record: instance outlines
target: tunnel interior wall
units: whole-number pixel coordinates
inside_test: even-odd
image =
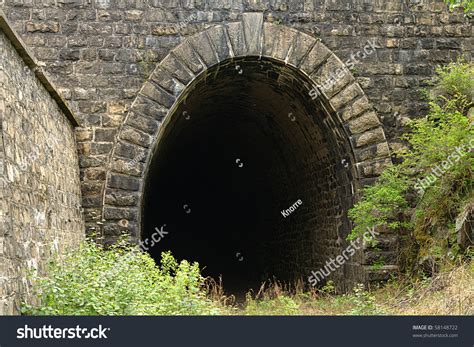
[[[41,82],[31,68],[32,58],[24,51],[19,53],[12,43],[15,38],[14,33],[6,34],[6,24],[0,11],[0,191],[0,315],[20,314],[20,302],[25,301],[30,303],[33,298],[29,273],[35,271],[43,272],[53,254],[62,254],[69,248],[77,245],[84,236],[84,223],[81,208],[81,198],[78,159],[73,126],[51,94],[51,90],[46,90],[44,77]],[[17,49],[22,43],[17,42]]]
[[[147,175],[142,212],[142,240],[150,238],[156,227],[166,226],[168,233],[151,252],[156,258],[164,250],[171,250],[179,257],[198,260],[215,278],[231,268],[236,282],[244,278],[256,284],[271,278],[287,281],[303,279],[313,270],[324,266],[325,261],[340,254],[350,227],[346,212],[353,202],[357,182],[350,168],[345,166],[343,158],[350,160],[350,147],[344,134],[337,130],[337,122],[320,100],[315,102],[306,96],[311,83],[295,70],[266,59],[249,57],[235,61],[227,61],[211,68],[186,90],[157,143]],[[349,282],[360,280],[360,274],[351,269],[360,265],[354,259],[330,275],[342,291]]]

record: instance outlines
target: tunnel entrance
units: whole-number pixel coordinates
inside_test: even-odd
[[[286,282],[301,278],[306,279],[311,271],[323,267],[325,261],[339,253],[350,227],[346,212],[352,203],[354,186],[351,168],[347,165],[351,160],[350,147],[322,99],[312,100],[308,95],[311,85],[308,79],[295,69],[272,60],[253,57],[223,62],[209,69],[198,77],[182,94],[157,141],[147,173],[142,210],[141,239],[147,239],[160,227],[168,233],[148,252],[158,260],[162,251],[170,250],[179,259],[197,261],[204,268],[203,275],[216,278],[222,274],[224,286],[228,293],[237,293],[258,287],[262,282],[273,277]],[[344,279],[346,269],[341,268],[334,276]]]

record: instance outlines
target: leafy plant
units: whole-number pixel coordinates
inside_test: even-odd
[[[426,117],[414,120],[409,125],[410,131],[402,137],[409,146],[395,153],[402,163],[386,168],[374,185],[364,189],[360,201],[349,211],[349,215],[356,224],[348,238],[354,239],[362,235],[367,228],[380,228],[408,234],[411,249],[405,253],[409,258],[405,260],[409,266],[416,268],[418,263],[428,260],[433,263],[443,259],[450,250],[457,254],[454,230],[456,216],[473,200],[474,160],[472,153],[474,134],[472,127],[473,120],[468,111],[473,107],[474,75],[474,63],[461,61],[438,68],[431,92],[427,94],[429,98],[429,112]]]
[[[259,300],[254,299],[248,294],[246,304],[244,311],[246,315],[293,315],[297,314],[299,310],[299,306],[291,297],[281,294],[274,298],[266,297]]]
[[[353,295],[349,296],[351,302],[355,307],[348,314],[355,315],[376,315],[383,313],[377,308],[376,304],[376,300],[375,296],[368,292],[364,290],[364,284],[359,284],[354,287],[353,291]]]
[[[208,300],[202,286],[203,281],[197,263],[191,264],[184,260],[179,264],[169,252],[162,253],[161,265],[157,266],[152,258],[135,247],[119,244],[107,249],[91,241],[86,241],[80,248],[70,253],[63,259],[58,258],[51,261],[46,276],[38,276],[33,279],[35,291],[40,299],[35,303],[23,303],[22,312],[28,315],[182,315],[219,314],[219,309]]]
[[[459,7],[461,7],[463,8],[465,13],[469,13],[474,11],[474,0],[445,0],[445,1],[449,6],[451,10],[453,10]]]

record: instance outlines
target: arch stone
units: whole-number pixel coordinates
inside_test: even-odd
[[[319,97],[324,100],[332,117],[331,122],[335,128],[349,143],[348,161],[352,167],[356,183],[354,189],[371,181],[380,174],[382,168],[391,163],[388,144],[380,121],[364,92],[342,61],[319,40],[307,34],[289,27],[265,22],[261,13],[244,13],[241,21],[218,25],[187,38],[161,61],[141,88],[116,136],[114,148],[109,159],[103,199],[102,219],[104,236],[110,240],[122,233],[128,233],[136,241],[139,237],[142,199],[147,168],[152,158],[153,152],[180,99],[185,98],[187,88],[193,81],[207,72],[209,68],[226,60],[248,57],[268,58],[297,69],[309,79],[317,89]],[[338,71],[345,71],[335,83],[324,83]]]

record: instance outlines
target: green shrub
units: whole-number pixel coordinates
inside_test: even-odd
[[[413,248],[406,252],[409,258],[404,260],[409,267],[416,268],[418,261],[429,259],[434,262],[445,259],[447,254],[458,254],[454,227],[456,217],[473,201],[474,163],[472,148],[474,133],[472,126],[473,119],[468,111],[473,107],[474,75],[474,63],[459,61],[438,69],[432,90],[429,94],[429,112],[426,117],[414,120],[409,124],[410,130],[403,138],[408,144],[407,148],[396,153],[402,163],[387,168],[375,184],[364,189],[360,201],[350,210],[349,215],[355,224],[349,239],[357,238],[368,228],[378,227],[399,232],[403,231],[409,238],[408,244]]]
[[[184,260],[179,264],[169,252],[162,253],[161,265],[157,266],[152,258],[135,247],[120,244],[107,249],[88,240],[78,249],[70,253],[64,258],[51,260],[46,276],[33,278],[34,287],[39,299],[39,304],[23,304],[22,313],[29,315],[184,315],[219,314],[219,309],[208,300],[202,286],[203,281],[197,263],[191,264]]]
[[[248,296],[247,297],[246,305],[244,311],[245,315],[293,315],[298,314],[299,310],[299,305],[290,297],[282,294],[274,298],[265,297],[259,300],[255,300]]]
[[[468,14],[474,11],[474,0],[445,0],[445,2],[449,4],[450,9],[453,10],[456,8],[461,7],[463,8],[465,13]]]
[[[364,290],[364,284],[359,284],[354,287],[352,295],[348,295],[349,301],[355,307],[349,311],[349,315],[380,315],[384,313],[376,307],[376,300],[375,296],[368,292]]]

